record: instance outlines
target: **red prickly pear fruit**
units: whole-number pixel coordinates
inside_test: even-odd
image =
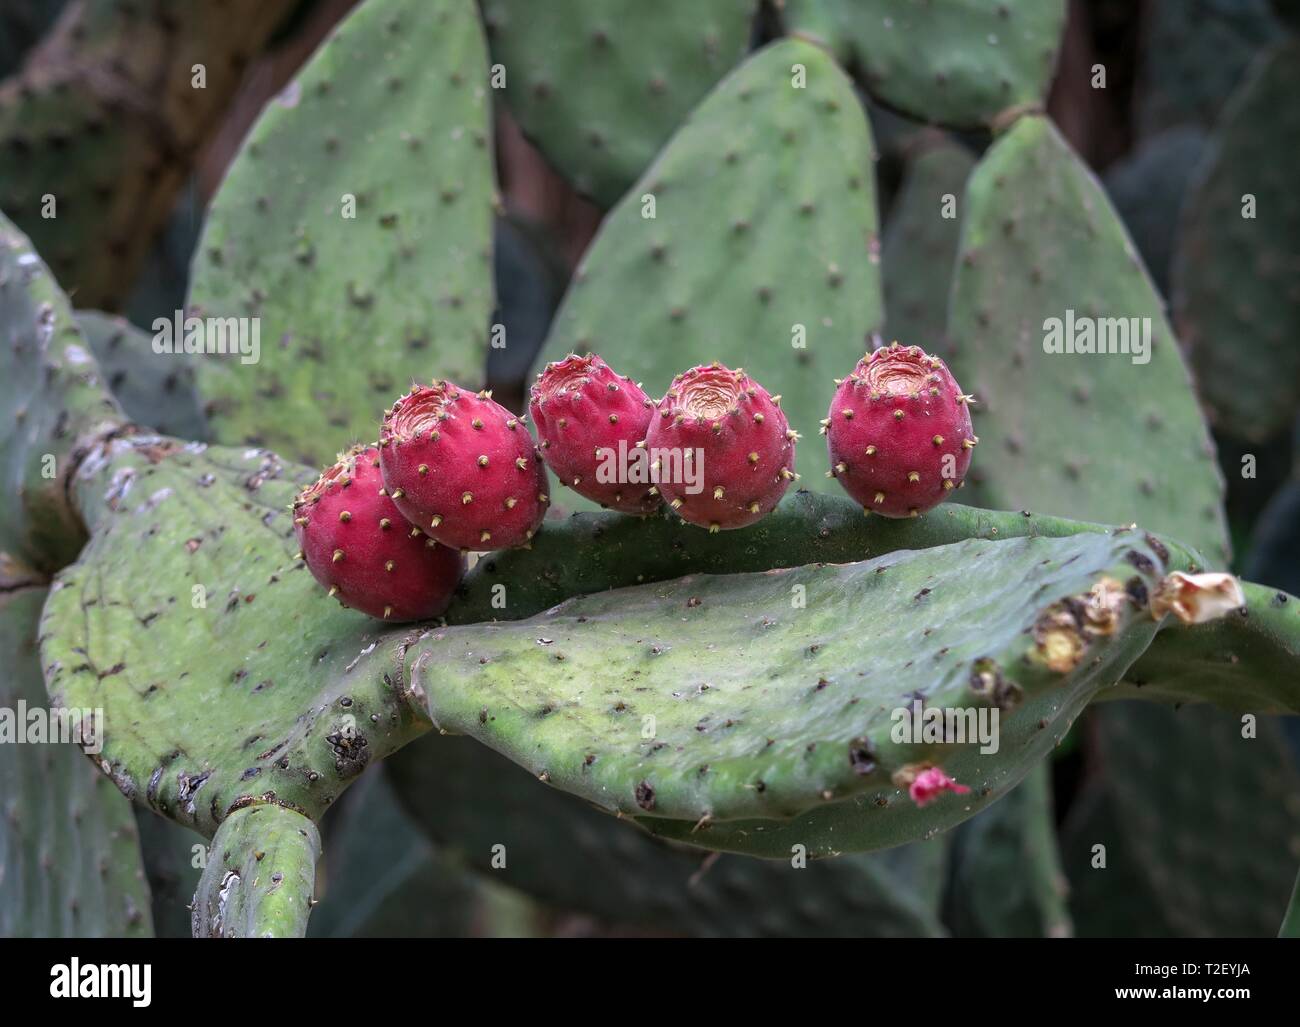
[[[968,406],[973,397],[964,395],[943,361],[924,352],[920,347],[901,347],[896,343],[863,356],[849,376],[839,382],[821,431],[827,438],[830,473],[865,511],[893,518],[916,516],[936,506],[963,483],[977,439],[973,432]]]
[[[793,480],[797,433],[790,429],[778,396],[770,396],[765,389],[739,369],[733,371],[715,362],[711,365],[696,367],[676,377],[651,422],[646,441],[658,490],[683,520],[715,531],[745,527],[763,517],[776,506]]]
[[[527,545],[540,526],[549,502],[546,470],[523,420],[492,400],[490,392],[473,393],[444,380],[428,386],[417,386],[396,401],[385,416],[380,433],[380,458],[384,484],[400,512],[412,523],[443,544],[459,550],[487,551]]]
[[[302,556],[315,579],[344,605],[380,619],[395,621],[423,620],[438,616],[446,610],[465,570],[464,556],[417,531],[404,519],[383,488],[378,447],[372,446],[355,446],[299,494],[293,505],[294,525]]]
[[[630,514],[651,514],[663,504],[658,494],[650,491],[651,483],[635,484],[619,478],[632,477],[619,471],[629,466],[626,458],[645,439],[655,406],[633,379],[619,376],[598,356],[569,356],[561,361],[548,364],[531,388],[529,412],[539,437],[542,457],[561,482],[581,495],[611,509]]]

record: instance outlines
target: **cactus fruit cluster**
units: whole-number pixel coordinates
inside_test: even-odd
[[[749,527],[774,511],[795,479],[796,433],[775,396],[743,371],[714,362],[678,374],[658,403],[594,353],[547,364],[531,388],[529,408],[541,444],[535,443],[525,421],[493,400],[490,390],[473,393],[446,380],[413,387],[384,412],[377,445],[353,447],[293,501],[294,523],[303,558],[314,576],[340,603],[386,621],[433,619],[445,611],[463,573],[463,554],[528,546],[542,526],[550,501],[547,465],[572,491],[615,512],[648,517],[666,505],[684,521],[715,532]],[[975,443],[965,396],[941,359],[897,343],[866,354],[838,388],[824,425],[833,475],[866,512],[892,517],[916,516],[940,503],[963,482]]]
[[[326,35],[329,10],[289,20],[282,0],[241,29],[218,0],[173,13],[161,1],[79,0],[0,86],[0,138],[15,159],[0,169],[0,659],[14,671],[0,686],[0,933],[149,934],[303,936],[318,898],[323,934],[419,922],[420,904],[456,903],[438,923],[508,934],[501,888],[537,930],[539,901],[634,928],[697,934],[1052,934],[1126,929],[1208,934],[1276,932],[1295,858],[1300,639],[1294,473],[1287,430],[1296,420],[1296,206],[1286,177],[1298,52],[1290,3],[1196,16],[1154,0],[1133,110],[1055,121],[1087,83],[1073,60],[1064,0],[718,0],[554,0],[362,0]],[[184,167],[205,166],[188,193],[204,206],[182,309],[119,320],[69,301],[117,302]],[[234,151],[205,130],[277,23],[306,63],[276,96],[248,77],[266,105]],[[1217,437],[1248,439],[1284,489],[1263,520],[1244,516]],[[143,329],[155,314],[223,339],[233,325],[258,331],[258,352],[171,354]],[[73,712],[62,748],[8,745],[13,706]],[[1049,346],[1051,324],[1135,325],[1119,348]],[[1215,40],[1232,42],[1222,70],[1182,87]],[[1088,129],[1104,116],[1125,121],[1116,162]],[[187,85],[198,63],[214,74],[209,93]],[[1094,845],[1108,845],[1112,871],[1092,873]],[[820,422],[826,457],[798,445]],[[1114,208],[1089,167],[1109,165]]]

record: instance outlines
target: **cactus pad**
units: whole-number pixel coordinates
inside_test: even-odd
[[[1043,509],[1107,523],[1137,523],[1195,546],[1219,567],[1228,560],[1221,480],[1210,440],[1161,302],[1119,220],[1095,180],[1046,118],[1026,115],[988,150],[969,180],[948,327],[954,374],[978,398],[973,414],[980,445],[970,478],[978,500],[993,507]],[[1144,322],[1150,324],[1149,362],[1132,352],[1048,352],[1049,318],[1058,320],[1064,336],[1071,316],[1099,330],[1113,318],[1139,336]]]
[[[598,352],[612,367],[640,382],[651,397],[661,396],[676,373],[713,359],[746,372],[778,393],[793,429],[811,438],[825,412],[831,377],[854,365],[881,324],[879,255],[869,127],[848,80],[824,51],[805,41],[787,40],[765,47],[725,78],[692,114],[648,172],[609,215],[581,263],[535,368],[573,352]],[[805,483],[820,490],[832,488],[811,460]]]
[[[211,356],[200,364],[198,379],[214,438],[232,444],[257,443],[318,465],[354,441],[371,441],[382,406],[414,378],[426,378],[431,371],[473,384],[483,377],[492,299],[491,257],[493,182],[485,44],[470,0],[370,0],[355,11],[320,48],[290,87],[269,105],[241,149],[214,200],[196,254],[189,304],[197,317],[260,317],[260,362],[245,364],[238,355]],[[266,188],[277,180],[292,187]]]
[[[697,573],[724,574],[760,571],[818,563],[850,563],[902,549],[924,549],[974,538],[993,540],[1031,536],[1056,537],[1111,530],[1105,526],[1024,512],[999,512],[946,503],[914,519],[865,518],[860,508],[845,496],[823,496],[800,490],[786,496],[773,514],[747,528],[709,537],[671,517],[631,518],[611,513],[580,513],[548,524],[529,549],[490,553],[478,561],[446,616],[451,623],[464,624],[493,619],[515,620],[541,612],[570,597]],[[1175,546],[1178,560],[1192,565],[1201,562],[1195,554]]]
[[[643,172],[668,137],[709,89],[747,53],[756,0],[722,0],[703,5],[693,0],[664,0],[649,6],[639,0],[605,0],[597,5],[583,0],[486,0],[482,7],[493,60],[506,74],[505,98],[523,130],[578,190],[609,208]]]
[[[1131,667],[1125,678],[1125,688],[1116,696],[1177,703],[1208,702],[1227,710],[1240,712],[1300,714],[1300,599],[1281,591],[1248,582],[1241,583],[1247,603],[1242,610],[1202,625],[1183,625],[1173,622],[1157,636],[1150,649]]]
[[[1083,886],[1097,903],[1122,901],[1107,885],[1134,875],[1172,934],[1183,936],[1253,937],[1274,935],[1291,890],[1300,838],[1300,776],[1276,719],[1259,718],[1254,737],[1246,738],[1241,720],[1203,706],[1174,710],[1137,703],[1121,703],[1096,709],[1097,764],[1108,800],[1113,804],[1114,823],[1071,831],[1065,837],[1076,874],[1097,875]],[[1106,845],[1106,868],[1089,866],[1093,845]],[[1141,924],[1142,935],[1154,933],[1150,924]]]
[[[1065,937],[1073,933],[1066,903],[1067,887],[1058,851],[1053,817],[1051,760],[1038,765],[1011,793],[956,830],[950,859],[952,866],[944,918],[958,936],[1003,937]]]
[[[160,229],[165,225],[193,165],[236,94],[250,60],[260,52],[297,0],[228,0],[185,3],[85,0],[70,4],[19,71],[0,84],[0,147],[9,155],[0,174],[0,207],[28,233],[65,288],[87,307],[121,309]],[[204,68],[201,87],[194,81],[198,66]]]
[[[0,741],[0,937],[140,937],[152,934],[149,892],[141,862],[140,843],[130,805],[73,745],[27,739]],[[19,701],[25,703],[29,712],[47,705],[34,638],[46,590],[32,587],[0,595],[0,658],[5,669],[0,679],[0,709],[12,717],[20,717]],[[20,730],[27,725],[25,717],[15,724]]]
[[[1281,27],[1269,8],[1269,0],[1164,0],[1149,6],[1144,21],[1139,80],[1136,85],[1136,122],[1140,134],[1146,137],[1174,126],[1189,124],[1208,129],[1217,121],[1222,108],[1246,74],[1259,51],[1280,34]]]
[[[206,865],[194,897],[191,928],[194,937],[239,938],[304,937],[311,909],[316,865],[322,847],[315,823],[298,813],[277,805],[260,803],[237,810],[224,821],[212,841]]]
[[[166,434],[185,439],[204,438],[205,427],[194,383],[193,366],[186,358],[153,353],[151,336],[122,318],[94,311],[78,311],[76,317],[77,323],[100,368],[101,376],[132,421]]]
[[[77,504],[93,535],[80,560],[60,573],[42,619],[42,657],[48,690],[56,702],[105,709],[101,766],[131,798],[210,837],[231,810],[257,800],[278,802],[316,818],[365,767],[423,729],[398,701],[392,650],[400,637],[385,640],[374,621],[331,602],[295,557],[289,502],[316,473],[257,450],[230,450],[139,435],[118,440],[86,460],[76,486]]]
[[[384,764],[403,803],[434,838],[495,879],[560,908],[580,910],[613,922],[699,936],[931,936],[944,933],[935,915],[945,849],[942,840],[921,842],[884,853],[857,854],[834,860],[810,861],[805,868],[733,855],[710,859],[701,851],[674,846],[596,810],[574,796],[536,785],[525,771],[471,739],[434,735],[413,744]],[[492,864],[497,855],[505,856],[505,866]]]
[[[1189,347],[1198,383],[1217,427],[1231,435],[1258,443],[1290,424],[1300,405],[1300,296],[1300,207],[1285,155],[1300,152],[1300,113],[1293,101],[1300,88],[1300,40],[1292,40],[1270,52],[1225,110],[1197,184],[1189,191],[1173,269],[1173,313],[1182,339]],[[1248,197],[1253,198],[1253,217],[1245,216]]]
[[[861,78],[876,98],[914,117],[959,129],[990,125],[999,114],[1011,108],[1042,104],[1053,74],[1066,16],[1064,0],[895,0],[783,0],[786,28],[830,45],[840,59],[860,69]]]
[[[0,214],[0,352],[4,352],[6,369],[0,389],[0,477],[5,503],[0,519],[0,551],[39,570],[52,571],[73,559],[84,540],[84,534],[66,500],[67,483],[84,443],[122,422],[121,410],[107,391],[94,360],[74,320],[66,299],[27,238]]]
[[[885,336],[908,345],[917,345],[947,361],[950,350],[945,340],[947,291],[941,284],[951,279],[959,239],[961,206],[966,180],[975,162],[968,149],[940,135],[923,137],[908,160],[904,181],[885,232],[883,256],[883,283],[886,311]],[[946,194],[954,197],[956,218],[943,217]]]
[[[855,848],[885,847],[962,819],[1026,772],[1095,692],[1118,678],[1155,633],[1156,622],[1102,582],[1156,576],[1158,558],[1139,535],[973,541],[852,564],[719,577],[697,576],[575,599],[527,621],[432,630],[407,652],[409,687],[439,728],[472,735],[557,785],[610,810],[654,820],[727,821],[750,817],[785,818],[867,794]],[[890,741],[891,711],[919,697],[937,706],[986,705],[1014,694],[1028,709],[1007,716],[998,754],[981,757],[976,746],[906,746]],[[890,776],[924,759],[942,760],[949,773],[980,788],[969,801],[950,797],[921,812],[900,798]],[[1097,587],[1108,633],[1086,641],[1044,627],[1049,606]],[[1042,661],[1059,644],[1078,657]],[[711,831],[696,843],[714,844]]]

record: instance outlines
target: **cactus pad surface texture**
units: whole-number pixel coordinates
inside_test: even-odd
[[[369,0],[345,20],[253,126],[208,212],[193,267],[188,306],[195,317],[257,319],[261,349],[256,363],[237,355],[213,355],[200,363],[198,381],[215,441],[269,446],[289,457],[319,464],[355,441],[373,441],[376,410],[427,368],[475,384],[481,377],[492,305],[491,254],[494,191],[485,44],[473,5],[455,0]],[[270,189],[291,168],[293,187]]]

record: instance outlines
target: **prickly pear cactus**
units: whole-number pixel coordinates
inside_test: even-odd
[[[1076,825],[1063,836],[1067,862],[1088,906],[1074,905],[1082,925],[1106,924],[1107,910],[1089,907],[1116,902],[1105,882],[1128,877],[1139,883],[1144,902],[1154,904],[1171,934],[1182,936],[1274,936],[1292,887],[1300,835],[1300,776],[1274,719],[1261,717],[1250,725],[1203,708],[1166,709],[1144,703],[1106,704],[1092,713],[1099,770],[1113,821]]]
[[[230,444],[256,443],[317,465],[355,441],[373,441],[378,411],[414,378],[425,378],[432,369],[473,386],[482,378],[492,306],[491,249],[494,194],[485,44],[472,0],[369,0],[344,21],[254,126],[210,207],[197,251],[188,303],[195,317],[253,319],[261,342],[255,363],[240,355],[210,356],[199,365],[199,385],[215,440]],[[288,168],[293,188],[269,189]]]
[[[785,861],[766,861],[735,855],[713,856],[655,839],[555,789],[538,788],[525,771],[470,739],[447,735],[422,739],[385,764],[401,801],[434,840],[459,853],[471,865],[558,908],[582,911],[613,922],[697,936],[933,936],[945,933],[937,915],[945,848],[942,840],[920,842],[885,853],[851,855],[833,860],[800,861],[797,852]]]
[[[1067,937],[1073,933],[1066,901],[1069,888],[1060,861],[1054,827],[1050,760],[1033,770],[1016,789],[955,831],[945,909],[945,920],[959,936],[1014,937]]]
[[[1122,696],[1176,702],[1209,702],[1233,712],[1300,714],[1300,693],[1290,676],[1300,638],[1300,599],[1283,591],[1247,582],[1242,587],[1246,603],[1239,611],[1203,624],[1175,625],[1162,633],[1126,674]]]
[[[881,324],[879,256],[869,128],[847,78],[822,49],[801,40],[784,40],[758,51],[719,83],[672,138],[654,164],[607,217],[577,271],[535,368],[573,352],[599,352],[617,371],[643,383],[646,392],[660,396],[677,373],[712,360],[747,371],[756,381],[776,383],[793,430],[811,438],[825,412],[829,379],[854,365]],[[817,490],[829,488],[818,472],[808,474],[804,483]]]
[[[129,797],[210,837],[232,810],[267,797],[316,819],[366,766],[424,729],[400,702],[393,681],[400,671],[387,648],[377,648],[381,625],[330,601],[295,558],[290,501],[315,472],[290,465],[263,451],[223,449],[141,435],[115,441],[88,460],[75,487],[79,508],[94,536],[78,562],[58,574],[42,618],[42,660],[52,702],[105,709],[104,750],[97,761]],[[192,663],[186,641],[204,637],[209,656]]]
[[[954,374],[978,399],[973,418],[981,449],[971,475],[976,498],[995,508],[1059,512],[1107,523],[1139,523],[1195,546],[1218,566],[1229,558],[1222,502],[1223,484],[1205,426],[1162,304],[1134,248],[1097,183],[1046,117],[1021,117],[984,155],[967,184],[959,257],[947,323]],[[1101,330],[1113,333],[1106,352],[1097,352]],[[1092,352],[1078,352],[1074,341],[1092,338]],[[1132,440],[1117,448],[1116,438]]]
[[[208,861],[196,891],[192,911],[193,937],[239,938],[302,937],[305,933],[312,902],[316,864],[320,856],[320,837],[315,823],[300,814],[277,804],[255,804],[234,811],[222,824],[211,844]]]
[[[0,743],[0,917],[0,937],[142,937],[152,934],[149,893],[140,856],[140,844],[129,802],[72,745],[34,736],[22,738],[6,737]],[[8,724],[3,734],[28,728],[28,715],[47,707],[35,642],[36,626],[47,590],[33,587],[0,595],[0,658],[6,671],[0,679],[0,708]]]
[[[1068,933],[1045,761],[1090,703],[1126,698],[1252,714],[1300,712],[1300,599],[1208,570],[1228,563],[1221,480],[1180,352],[1140,258],[1095,180],[1041,111],[1064,26],[1064,0],[724,3],[608,6],[458,0],[364,0],[257,120],[207,213],[187,301],[205,351],[243,329],[246,351],[204,354],[194,401],[147,335],[72,309],[27,239],[0,218],[0,344],[9,359],[0,398],[0,575],[6,648],[38,656],[52,705],[104,710],[79,736],[101,781],[91,796],[68,785],[72,817],[32,816],[33,760],[1,751],[2,823],[0,922],[22,933],[149,929],[137,844],[109,786],[209,842],[187,929],[201,936],[303,936],[316,898],[336,903],[316,933],[438,929],[414,904],[458,903],[445,923],[468,934],[524,893],[622,925],[700,935],[830,933],[896,935]],[[576,271],[536,364],[579,351],[645,384],[637,401],[673,415],[670,381],[754,381],[774,395],[756,419],[788,473],[713,534],[658,510],[559,516],[543,483],[520,531],[487,511],[454,546],[506,545],[399,628],[336,605],[298,559],[291,499],[340,449],[375,442],[383,410],[416,379],[451,378],[477,392],[493,341],[494,90],[564,175],[612,207]],[[165,126],[205,118],[181,89],[196,25],[212,30],[211,54],[230,54],[222,4],[206,4],[162,53],[152,29],[163,8],[86,0],[59,37],[107,56],[109,85],[160,83],[126,128],[96,121],[98,74],[49,66],[0,89],[0,135],[22,166],[0,182],[0,203],[30,216],[38,182],[152,161],[159,132],[180,151],[159,166],[158,196],[195,151]],[[945,353],[981,436],[964,497],[1000,510],[946,503],[897,521],[864,516],[829,483],[815,433],[835,386],[878,340],[884,259],[893,331]],[[1143,734],[1099,747],[1121,778],[1088,830],[1112,830],[1154,803],[1194,823],[1207,793],[1235,817],[1285,808],[1254,841],[1284,855],[1257,873],[1202,854],[1177,830],[1126,829],[1116,859],[1154,863],[1168,838],[1189,856],[1164,876],[1130,865],[1121,877],[1161,929],[1262,928],[1198,895],[1182,916],[1166,907],[1225,867],[1274,915],[1294,869],[1292,783],[1270,725],[1264,772],[1222,752],[1221,794],[1164,771],[1202,757],[1187,737],[1147,752]],[[1284,108],[1288,41],[1230,107],[1185,223],[1180,269],[1214,243],[1212,188],[1254,193],[1278,230],[1293,208],[1271,178],[1255,107]],[[882,255],[873,138],[850,74],[887,107],[976,134],[962,140],[906,124],[911,166]],[[1201,353],[1205,331],[1246,339],[1278,382],[1293,368],[1268,348],[1288,300],[1241,291],[1251,302],[1180,321]],[[533,438],[519,381],[506,384],[491,435],[519,432],[511,461],[463,447],[472,474],[496,465],[542,476],[538,447],[564,432],[544,411]],[[83,302],[82,253],[132,265],[157,219],[141,207],[133,236],[70,252],[73,223],[51,224],[49,256]],[[1250,273],[1267,286],[1287,269],[1285,247],[1233,245],[1194,273]],[[959,709],[997,724],[997,737],[898,733],[900,714]],[[392,769],[406,815],[373,775],[324,833],[336,854],[317,878],[326,814],[365,770],[427,733]],[[433,460],[417,460],[399,489],[381,452],[391,527],[416,510],[434,533],[455,519],[411,502]],[[78,822],[115,869],[88,884],[82,850],[50,871],[49,840]],[[188,890],[182,837],[149,848]],[[97,216],[110,225],[141,183],[126,173]],[[604,439],[619,412],[602,408],[580,430]],[[86,139],[28,132],[37,123],[87,127]],[[160,888],[153,905],[172,934],[178,903]],[[528,933],[539,920],[517,911],[493,930]],[[1247,413],[1278,418],[1280,386]],[[490,869],[505,888],[468,881],[464,867]],[[787,492],[797,451],[808,490]],[[955,433],[916,433],[926,454]],[[75,157],[48,173],[45,145]],[[543,298],[529,327],[537,339],[550,312]]]
[[[1209,129],[1224,105],[1245,76],[1258,53],[1279,35],[1281,29],[1270,8],[1269,0],[1162,0],[1148,7],[1143,35],[1141,73],[1136,87],[1138,127],[1143,136],[1150,136],[1174,126],[1190,124]]]
[[[912,142],[904,180],[885,234],[883,254],[883,286],[886,311],[885,333],[889,339],[905,340],[947,360],[951,351],[945,339],[947,312],[947,289],[936,289],[936,275],[940,282],[950,280],[956,260],[960,229],[960,204],[967,178],[976,160],[965,147],[941,135],[925,135]]]
[[[1026,537],[1059,537],[1110,530],[1104,526],[1035,514],[989,511],[948,502],[915,519],[864,518],[860,507],[844,496],[823,496],[799,489],[787,495],[773,513],[751,527],[711,536],[668,516],[633,519],[609,513],[579,513],[548,526],[529,549],[488,554],[477,562],[447,616],[452,624],[469,624],[493,619],[512,620],[539,614],[569,597],[694,574],[736,574],[822,563],[851,563],[903,549],[925,549],[972,539],[995,540]],[[1199,560],[1190,550],[1177,549],[1178,560],[1190,563]],[[583,552],[583,560],[572,560],[573,552]]]
[[[163,433],[185,439],[203,439],[206,430],[194,383],[193,364],[184,357],[163,357],[153,351],[153,338],[122,318],[94,311],[78,311],[76,321],[100,368],[101,375],[129,419]]]
[[[743,58],[748,48],[757,0],[728,0],[702,5],[692,0],[665,0],[649,6],[637,0],[609,0],[595,5],[584,0],[486,0],[482,6],[496,76],[502,76],[506,103],[524,131],[579,190],[605,207],[613,206],[650,163],[668,137],[716,81]]]
[[[866,87],[880,100],[915,117],[956,128],[984,127],[1011,110],[1041,105],[1054,70],[1066,12],[1064,0],[1006,0],[997,4],[979,0],[781,0],[784,19],[789,30],[830,45],[840,60],[860,68]]]
[[[85,539],[84,530],[66,501],[68,482],[86,441],[113,429],[123,419],[120,407],[106,390],[101,375],[64,296],[28,239],[0,214],[0,346],[6,353],[8,370],[0,387],[0,471],[3,475],[4,504],[0,518],[0,551],[39,570],[53,570],[73,560]]]
[[[958,822],[1019,779],[1112,673],[1116,678],[1149,643],[1157,622],[1124,599],[1124,581],[1158,576],[1156,556],[1141,537],[1082,534],[1064,539],[975,540],[856,563],[721,577],[697,576],[580,598],[524,621],[434,629],[408,650],[409,686],[439,728],[473,735],[556,785],[607,809],[651,821],[743,823],[748,819],[783,820],[817,809],[854,806],[854,835],[835,839],[795,834],[817,853],[884,847],[906,839],[908,821],[918,814],[935,827]],[[926,703],[941,706],[1024,704],[1004,725],[1000,753],[982,757],[975,747],[950,746],[944,770],[976,786],[974,797],[914,810],[890,778],[938,753],[891,741],[889,711],[914,690]],[[1042,611],[1071,596],[1092,594],[1107,609],[1105,637],[1055,636]],[[977,561],[986,576],[972,584],[968,568]],[[754,666],[768,668],[758,688],[752,687]],[[712,829],[695,839],[700,845],[718,842]],[[871,638],[869,664],[861,656],[863,638]],[[1067,656],[1044,656],[1060,644]]]
[[[293,8],[296,0],[200,0],[180,6],[163,1],[82,0],[70,4],[44,39],[27,54],[22,70],[0,85],[0,146],[14,158],[5,162],[0,179],[0,208],[31,236],[67,291],[75,290],[78,302],[91,308],[120,309],[157,231],[166,221],[204,141],[233,98],[248,63]]]
[[[1294,287],[1300,268],[1300,205],[1279,155],[1300,149],[1300,113],[1291,101],[1300,87],[1300,40],[1293,39],[1268,52],[1227,108],[1210,144],[1210,152],[1187,199],[1172,276],[1175,323],[1190,352],[1200,389],[1218,428],[1235,436],[1259,443],[1289,425],[1300,406],[1300,349],[1294,342],[1300,331],[1300,307]]]
[[[1180,126],[1151,137],[1129,156],[1108,168],[1104,178],[1105,188],[1161,294],[1169,296],[1169,277],[1177,239],[1178,217],[1189,183],[1204,153],[1207,144],[1205,131],[1193,126]]]

